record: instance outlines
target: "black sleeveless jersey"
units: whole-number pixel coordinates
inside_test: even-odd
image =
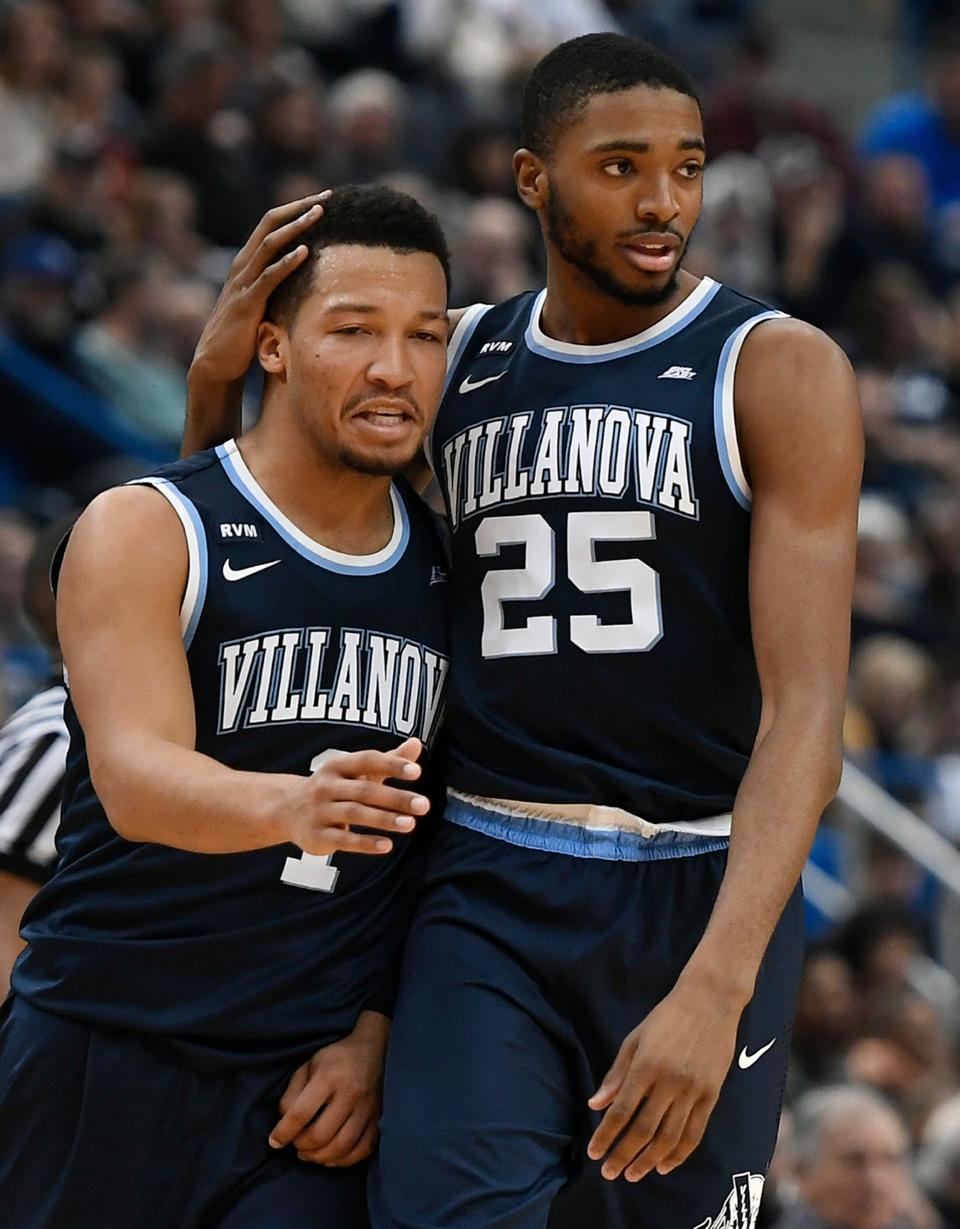
[[[24,933],[29,945],[14,971],[14,988],[36,1006],[92,1021],[159,1033],[211,1052],[272,1060],[303,1055],[324,1040],[348,1033],[363,1007],[378,1006],[394,972],[416,859],[416,838],[396,838],[391,855],[309,857],[291,845],[217,856],[124,840],[112,828],[92,787],[82,731],[68,702],[71,737],[56,876],[38,895],[26,915]],[[431,744],[443,709],[448,665],[447,566],[432,513],[401,480],[392,487],[395,532],[384,550],[369,556],[339,555],[308,538],[271,502],[247,468],[233,443],[161,470],[146,480],[168,499],[181,521],[189,548],[189,576],[180,614],[196,710],[196,749],[238,770],[307,774],[326,750],[388,749],[412,734]],[[430,791],[429,771],[416,788]]]
[[[737,449],[733,404],[734,371],[742,343],[753,325],[778,313],[706,278],[679,307],[649,330],[620,342],[592,347],[556,342],[538,324],[545,292],[524,294],[497,307],[469,308],[452,341],[448,381],[430,443],[431,459],[444,496],[452,532],[454,582],[448,783],[457,791],[492,798],[615,806],[656,824],[687,823],[730,811],[756,735],[761,697],[751,639],[747,586],[751,499]]]

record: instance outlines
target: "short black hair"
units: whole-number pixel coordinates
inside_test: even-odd
[[[689,76],[673,59],[651,44],[639,38],[613,33],[597,33],[582,36],[559,44],[534,67],[524,88],[521,113],[521,142],[525,148],[541,156],[548,156],[560,128],[576,119],[594,95],[619,92],[638,86],[668,89],[690,96],[700,107],[700,100]]]
[[[316,260],[321,251],[333,245],[352,244],[368,247],[384,247],[401,254],[424,252],[435,255],[443,269],[448,288],[450,284],[450,255],[444,235],[437,218],[412,197],[383,185],[347,185],[336,188],[324,204],[324,215],[289,247],[289,251],[304,243],[309,246],[309,256],[273,290],[266,305],[265,319],[291,327],[300,307],[312,288]]]

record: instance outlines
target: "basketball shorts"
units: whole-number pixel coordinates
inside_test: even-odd
[[[583,858],[518,846],[449,822],[442,824],[407,948],[387,1065],[380,1152],[371,1174],[370,1203],[374,1229],[578,1229],[754,1229],[764,1178],[774,1148],[789,1052],[790,1031],[803,950],[802,900],[799,887],[788,904],[766,952],[753,997],[741,1019],[735,1059],[701,1144],[685,1163],[665,1176],[650,1174],[638,1183],[604,1180],[585,1148],[601,1117],[585,1104],[612,1063],[624,1037],[668,994],[705,929],[725,870],[726,850],[630,862]]]
[[[367,1225],[364,1165],[341,1170],[300,1162],[291,1149],[271,1150],[266,1138],[279,1117],[278,1102],[292,1071],[273,1067],[213,1074],[200,1072],[145,1035],[89,1025],[35,1009],[19,996],[10,996],[0,1013],[0,1217],[4,1229],[266,1229],[365,1229]]]

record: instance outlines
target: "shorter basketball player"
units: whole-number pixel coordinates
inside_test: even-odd
[[[447,665],[444,557],[430,512],[397,475],[417,452],[439,396],[446,366],[448,253],[436,221],[411,199],[384,188],[341,189],[299,255],[299,267],[271,297],[257,345],[266,380],[261,420],[246,436],[99,497],[78,521],[59,576],[59,624],[70,686],[66,717],[71,732],[57,874],[32,903],[23,923],[26,941],[0,1025],[0,1183],[3,1229],[361,1229],[366,1223],[364,1164],[375,1139],[383,1049],[415,855],[409,834],[430,806],[419,753],[431,743],[443,704]]]

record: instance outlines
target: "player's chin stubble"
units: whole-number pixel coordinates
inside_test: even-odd
[[[341,447],[337,458],[344,466],[356,472],[370,476],[393,477],[403,472],[412,462],[416,453],[400,457],[381,457],[362,454],[351,449]]]
[[[641,307],[655,307],[667,302],[676,291],[678,274],[682,263],[685,246],[666,284],[646,290],[638,290],[623,283],[612,273],[596,261],[596,241],[584,237],[578,232],[576,224],[555,191],[548,198],[546,210],[548,237],[564,259],[591,280],[598,290],[626,306]]]

